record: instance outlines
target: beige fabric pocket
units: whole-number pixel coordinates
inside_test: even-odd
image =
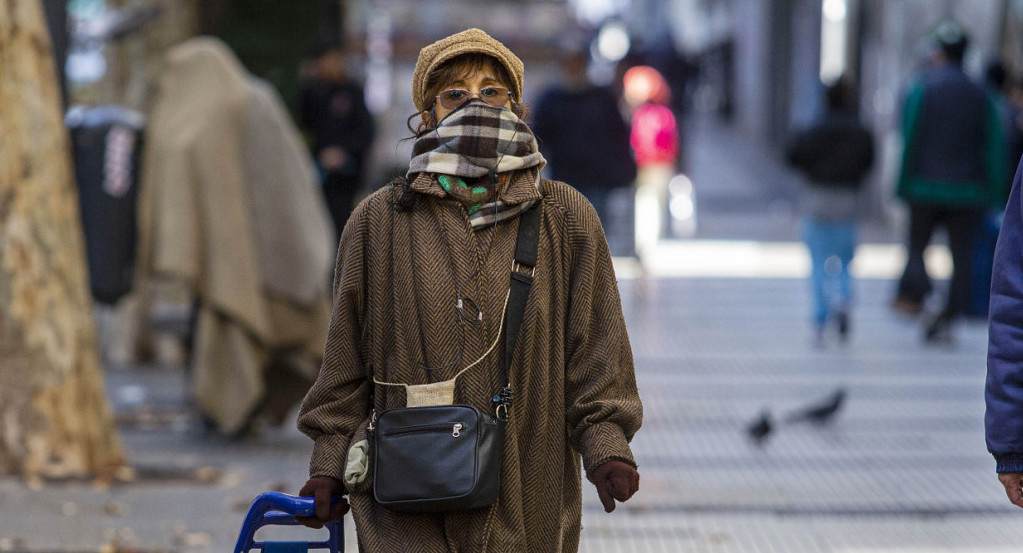
[[[366,479],[368,473],[369,463],[369,445],[368,440],[364,439],[350,446],[348,453],[346,468],[344,474],[344,483],[349,490],[363,483]]]
[[[371,491],[372,483],[371,444],[367,430],[370,420],[369,416],[360,425],[353,436],[348,450],[342,479],[349,494],[359,494]]]
[[[435,383],[420,385],[406,385],[406,407],[423,407],[441,405],[450,405],[454,403],[455,378],[449,380]]]

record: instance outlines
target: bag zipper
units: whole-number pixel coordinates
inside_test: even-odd
[[[423,432],[450,431],[452,436],[457,438],[461,435],[461,431],[465,428],[465,424],[458,422],[446,423],[416,425],[394,429],[382,435],[387,436],[391,436],[403,434]]]

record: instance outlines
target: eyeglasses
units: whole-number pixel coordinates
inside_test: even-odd
[[[437,97],[442,107],[449,110],[454,109],[462,105],[469,100],[472,96],[476,95],[487,104],[495,106],[501,106],[508,102],[510,97],[508,89],[504,87],[492,86],[482,88],[475,93],[465,89],[450,89],[442,91]]]

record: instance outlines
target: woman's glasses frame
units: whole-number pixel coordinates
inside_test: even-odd
[[[490,105],[497,106],[502,106],[510,100],[510,93],[508,88],[499,86],[486,86],[475,92],[460,88],[455,88],[443,90],[435,97],[441,106],[446,109],[454,109],[462,105],[475,96]]]

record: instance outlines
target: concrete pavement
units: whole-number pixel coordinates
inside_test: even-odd
[[[643,478],[640,494],[611,515],[604,514],[592,489],[586,483],[582,552],[691,552],[1015,551],[1023,538],[1022,514],[1004,498],[982,440],[985,325],[976,322],[960,325],[953,347],[923,347],[917,325],[891,315],[885,307],[890,281],[861,281],[851,343],[816,349],[810,344],[806,284],[800,279],[657,279],[622,279],[621,288],[646,414],[644,426],[633,443]],[[108,385],[123,422],[122,437],[140,473],[139,482],[97,491],[87,483],[63,483],[32,491],[13,479],[0,480],[0,551],[80,551],[115,550],[222,551],[231,547],[249,501],[262,490],[277,489],[293,492],[304,482],[310,443],[291,426],[266,429],[257,439],[229,444],[202,438],[186,408],[184,374],[177,368],[133,368],[109,371]],[[848,391],[848,401],[830,426],[781,422],[787,413],[824,397],[840,386]],[[743,428],[764,409],[771,411],[777,429],[761,447],[749,442]]]
[[[622,282],[647,418],[633,445],[641,461],[642,497],[625,508],[626,517],[606,516],[588,509],[584,522],[597,540],[586,540],[585,551],[836,552],[871,551],[1018,551],[1023,532],[1018,523],[1021,512],[1006,501],[983,442],[984,324],[977,322],[961,325],[953,347],[923,347],[918,325],[891,315],[885,307],[892,283],[878,280],[860,282],[852,341],[844,346],[834,340],[820,351],[810,345],[808,294],[801,279],[662,280],[645,289],[641,281]],[[832,424],[781,423],[787,413],[826,397],[839,386],[848,390],[847,402]],[[762,447],[753,446],[742,431],[765,408],[771,412],[777,428]]]

